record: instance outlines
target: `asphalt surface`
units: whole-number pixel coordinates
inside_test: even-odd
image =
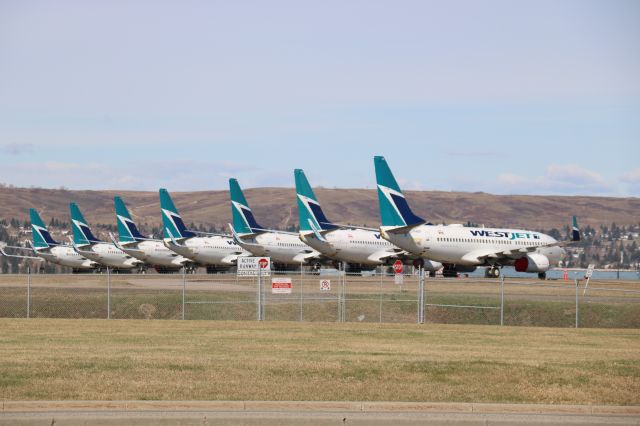
[[[125,424],[134,425],[366,425],[415,425],[419,424],[440,425],[630,425],[640,426],[640,406],[606,406],[507,404],[363,402],[337,402],[199,401],[188,402],[146,401],[3,401],[0,417],[0,425],[107,425]]]

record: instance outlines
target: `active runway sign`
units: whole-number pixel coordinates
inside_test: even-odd
[[[253,276],[255,277],[259,275],[264,276],[271,276],[271,261],[269,257],[238,257],[237,264],[237,276]]]

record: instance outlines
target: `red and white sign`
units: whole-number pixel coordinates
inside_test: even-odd
[[[292,283],[291,278],[284,277],[282,278],[272,278],[272,294],[292,294]]]
[[[248,257],[240,256],[237,260],[237,276],[251,276],[255,277],[259,276],[270,276],[271,266],[270,257]]]
[[[326,279],[322,279],[324,280],[320,280],[320,290],[323,291],[330,291],[331,289],[331,284],[330,280]]]
[[[404,269],[404,266],[401,260],[396,260],[393,265],[393,268],[396,274],[402,274]]]

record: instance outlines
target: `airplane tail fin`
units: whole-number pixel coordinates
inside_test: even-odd
[[[126,243],[140,241],[147,239],[139,231],[135,223],[132,219],[126,206],[121,197],[115,196],[114,198],[115,210],[119,240]]]
[[[229,186],[233,226],[233,231],[239,235],[258,233],[263,232],[264,228],[258,224],[248,204],[241,188],[237,180],[232,177],[229,181]]]
[[[325,215],[309,183],[303,170],[297,168],[294,173],[296,189],[300,231],[312,232],[333,230],[339,227],[328,220]]]
[[[30,211],[30,218],[32,230],[33,246],[34,249],[43,249],[52,246],[60,245],[54,240],[47,229],[47,228],[38,213],[35,209],[31,208]]]
[[[377,155],[374,159],[379,204],[382,226],[409,227],[425,223],[423,219],[415,215],[410,208],[405,198],[384,157]]]
[[[579,241],[581,240],[581,236],[577,221],[577,217],[573,215],[572,220],[572,241]]]
[[[85,245],[100,242],[93,234],[76,203],[70,203],[70,208],[71,224],[73,232],[73,241],[75,245]]]
[[[167,190],[163,188],[159,190],[161,211],[162,213],[163,229],[164,239],[176,239],[193,237],[197,234],[188,230],[185,225]]]

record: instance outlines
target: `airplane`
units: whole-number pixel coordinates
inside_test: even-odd
[[[288,265],[294,264],[299,265],[321,257],[321,253],[312,249],[301,241],[297,233],[286,232],[266,229],[258,224],[237,180],[229,178],[232,219],[233,224],[229,225],[235,241],[242,247],[256,256],[270,256],[273,262]]]
[[[207,267],[209,272],[214,272],[221,267],[226,269],[236,264],[238,256],[252,256],[252,254],[241,247],[230,236],[215,234],[200,233],[187,229],[167,190],[163,188],[159,190],[160,201],[163,225],[163,239],[165,246],[176,253]]]
[[[378,231],[374,229],[335,224],[327,219],[309,183],[303,170],[297,168],[294,172],[296,188],[300,230],[299,235],[301,240],[324,255],[337,261],[343,261],[348,263],[350,269],[356,270],[365,266],[387,265],[392,259],[411,260],[416,260],[415,266],[422,266],[425,271],[435,272],[442,267],[440,263],[414,256],[393,244],[383,239]]]
[[[62,244],[54,240],[48,230],[37,211],[32,208],[29,211],[32,230],[32,242],[29,241],[30,248],[22,247],[8,247],[15,249],[27,250],[32,252],[38,257],[28,256],[22,256],[10,255],[6,253],[0,247],[0,252],[4,255],[10,257],[16,257],[32,259],[45,260],[63,266],[72,268],[74,272],[78,272],[82,270],[88,270],[99,269],[101,265],[79,254],[74,250],[73,246]]]
[[[513,265],[516,271],[538,273],[539,279],[545,279],[548,270],[565,256],[565,252],[560,243],[550,236],[539,232],[515,229],[465,227],[461,224],[443,225],[432,225],[413,213],[404,196],[384,157],[376,155],[374,162],[381,219],[380,231],[383,238],[407,251],[444,263],[443,276],[456,276],[458,272],[472,272],[479,266],[487,266],[484,276],[496,278],[500,276],[500,266]],[[572,239],[577,242],[580,238],[576,218],[574,217]]]
[[[70,214],[73,233],[72,243],[74,248],[77,253],[89,259],[109,267],[116,269],[125,269],[129,270],[138,267],[144,266],[144,262],[137,259],[119,249],[115,244],[102,241],[96,238],[89,227],[76,203],[70,203]]]
[[[119,241],[110,235],[115,246],[129,255],[153,267],[160,272],[175,271],[192,264],[192,261],[176,253],[165,246],[162,240],[149,238],[141,234],[131,217],[127,208],[121,197],[115,196],[114,201]]]

